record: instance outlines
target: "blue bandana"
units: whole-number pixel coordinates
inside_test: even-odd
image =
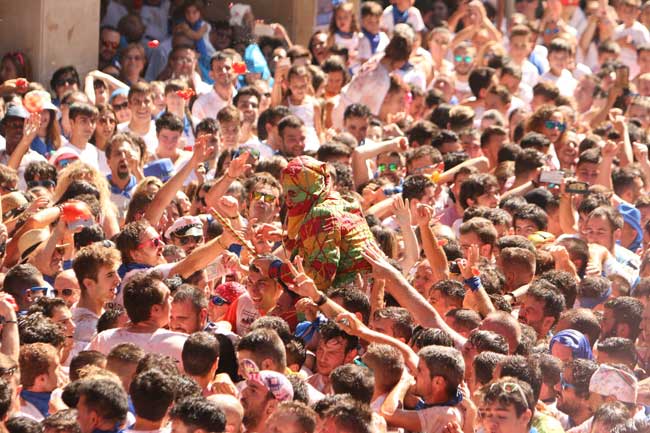
[[[45,418],[49,417],[49,404],[51,396],[51,392],[36,392],[30,391],[23,389],[21,392],[21,398],[30,403],[37,408],[37,409]]]
[[[392,8],[392,13],[394,24],[395,25],[399,24],[406,23],[409,17],[409,8],[408,8],[404,11],[399,11],[397,7],[394,4]]]
[[[415,410],[420,410],[429,408],[433,407],[448,406],[455,406],[462,402],[463,398],[462,394],[458,388],[456,394],[453,398],[445,402],[439,403],[430,404],[426,404],[423,400],[420,400],[415,407]]]
[[[368,31],[364,28],[361,29],[361,30],[365,37],[369,40],[371,48],[371,53],[374,54],[376,53],[378,46],[380,42],[380,35],[379,33],[375,34],[373,34]]]
[[[110,174],[106,176],[112,193],[117,195],[121,195],[131,200],[131,192],[135,187],[137,183],[135,176],[131,175],[129,181],[123,190],[120,189],[112,183],[112,175]]]
[[[123,262],[118,269],[118,275],[119,275],[121,279],[123,279],[125,275],[129,272],[133,270],[142,269],[147,269],[151,268],[151,266],[143,264],[133,263],[128,263],[124,264]]]

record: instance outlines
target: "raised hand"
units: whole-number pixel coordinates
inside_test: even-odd
[[[389,262],[385,255],[377,245],[375,242],[369,242],[364,245],[362,252],[363,256],[372,267],[373,273],[377,279],[383,279],[391,277],[396,270]]]
[[[295,283],[293,289],[294,292],[303,297],[307,297],[313,300],[319,297],[320,293],[314,282],[314,280],[306,274],[303,265],[303,258],[297,255],[294,259],[293,264],[288,261],[288,267],[294,278]]]
[[[23,139],[27,139],[30,143],[35,138],[38,131],[40,127],[41,119],[41,114],[37,112],[31,114],[29,118],[24,122],[23,131]]]
[[[244,175],[246,171],[251,169],[251,165],[247,163],[250,153],[248,151],[241,154],[237,157],[231,161],[226,173],[226,176],[232,179],[238,178]]]
[[[409,199],[404,200],[400,195],[396,195],[393,200],[392,206],[393,212],[400,226],[406,226],[410,225],[411,218],[411,214],[409,208]]]
[[[314,302],[309,298],[305,297],[300,299],[296,302],[295,307],[297,313],[303,313],[307,321],[312,322],[317,318],[318,308]]]
[[[466,259],[459,259],[458,264],[462,275],[464,279],[468,279],[479,275],[478,266],[480,257],[478,245],[472,244],[469,249]]]
[[[354,314],[349,312],[345,312],[339,314],[336,319],[337,325],[345,332],[350,335],[355,336],[361,336],[361,329],[365,326]]]
[[[420,227],[425,227],[429,226],[433,218],[434,210],[431,206],[423,204],[418,204],[416,207],[416,211],[413,218],[415,223]],[[434,218],[434,221],[438,222],[436,221],[440,218]]]

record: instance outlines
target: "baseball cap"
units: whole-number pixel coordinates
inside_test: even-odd
[[[246,288],[241,284],[233,281],[229,281],[218,285],[215,289],[213,294],[219,296],[231,304],[233,302],[246,292]]]
[[[112,92],[109,99],[109,103],[112,103],[115,98],[119,96],[123,96],[128,97],[129,89],[127,88],[118,88]]]
[[[184,216],[175,220],[173,224],[165,231],[165,236],[168,240],[173,235],[177,237],[196,236],[203,236],[203,224],[199,217],[193,216]]]
[[[28,119],[30,116],[29,112],[21,105],[13,103],[7,105],[7,107],[4,118],[15,117],[24,119]]]
[[[153,176],[158,178],[165,182],[173,175],[174,167],[173,162],[168,158],[161,158],[163,159],[156,160],[144,167],[143,171],[145,176]]]
[[[618,401],[631,404],[637,404],[638,385],[638,381],[635,376],[622,370],[606,364],[601,364],[591,377],[589,385],[589,391],[595,393],[599,394],[605,397],[610,396],[616,397]]]
[[[68,163],[73,160],[79,159],[78,154],[64,147],[56,151],[50,156],[49,163],[56,166],[63,161],[69,160]],[[68,164],[66,163],[64,166]]]
[[[624,245],[622,246],[635,252],[641,245],[641,242],[643,238],[643,230],[641,226],[641,215],[640,211],[633,206],[627,203],[621,203],[618,208],[619,213],[621,214],[623,218],[625,223],[633,228],[637,234],[634,241],[629,245]]]

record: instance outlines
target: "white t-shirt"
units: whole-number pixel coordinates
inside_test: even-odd
[[[624,24],[621,24],[616,27],[612,39],[616,41],[620,38],[630,36],[635,47],[639,47],[641,45],[650,43],[650,33],[644,25],[637,21],[635,21],[631,27],[626,28]],[[637,55],[636,51],[629,48],[621,47],[620,57],[620,61],[630,68],[629,76],[634,77],[638,74],[639,70],[637,62]]]
[[[149,430],[143,430],[127,429],[123,430],[123,433],[170,433],[171,429],[169,425],[159,428],[161,429]]]
[[[559,90],[561,95],[568,96],[573,96],[576,87],[578,82],[573,76],[569,70],[563,69],[560,76],[556,76],[549,71],[543,74],[540,78],[540,82],[544,81],[548,81],[552,82],[556,84]]]
[[[80,160],[98,170],[100,169],[99,162],[99,152],[97,148],[91,143],[87,143],[83,149],[78,148],[67,140],[65,140],[62,148],[69,150],[78,155]]]
[[[158,145],[158,141],[156,132],[155,121],[152,120],[149,128],[146,134],[143,135],[131,130],[128,123],[126,122],[118,125],[118,132],[130,132],[142,138],[145,142],[148,154],[154,154]]]
[[[27,185],[24,176],[25,171],[28,165],[33,162],[48,162],[42,155],[35,151],[28,149],[21,159],[18,169],[18,184],[17,186],[19,190],[23,191],[27,189]],[[10,156],[5,150],[0,152],[0,163],[1,163],[6,165],[8,163]]]
[[[71,358],[83,350],[89,344],[96,333],[97,324],[99,316],[86,308],[74,307],[71,311],[71,318],[76,327],[74,333],[74,346],[71,354]]]
[[[192,108],[192,115],[202,121],[205,117],[215,118],[221,109],[232,103],[232,100],[225,100],[213,89],[211,92],[199,95]]]
[[[367,105],[373,114],[378,115],[385,97],[390,87],[390,78],[389,71],[376,59],[377,63],[365,70],[362,69],[342,90],[338,104],[333,108],[332,117],[334,127],[342,129],[343,125],[343,115],[346,107],[354,103],[359,103]]]
[[[370,41],[367,37],[363,36],[359,41],[358,50],[358,58],[365,61],[374,55],[383,51],[390,41],[388,37],[385,32],[379,31],[379,42],[376,50],[373,54]]]
[[[449,422],[455,421],[462,426],[463,424],[463,418],[462,414],[458,408],[451,406],[436,406],[416,411],[422,428],[421,433],[441,433]]]
[[[137,333],[131,332],[126,328],[114,328],[102,332],[95,336],[89,345],[87,349],[96,350],[107,355],[113,347],[123,343],[132,343],[144,350],[147,353],[157,353],[172,357],[182,364],[182,352],[183,346],[188,336],[184,334],[163,329],[159,329],[152,333]]]
[[[425,30],[425,25],[422,18],[420,11],[414,7],[410,7],[408,11],[408,17],[406,23],[410,25],[416,32],[420,32]],[[393,17],[393,5],[389,5],[384,11],[381,18],[381,28],[385,30],[385,31],[390,34],[394,31],[395,23]]]

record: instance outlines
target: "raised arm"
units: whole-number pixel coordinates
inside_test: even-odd
[[[421,325],[427,327],[439,328],[449,333],[456,347],[461,348],[467,340],[448,325],[434,307],[428,303],[426,299],[414,288],[409,284],[405,277],[390,264],[376,245],[372,244],[368,244],[364,249],[363,254],[373,268],[373,272],[378,278],[380,277],[386,280],[386,288],[397,301],[400,305],[410,311],[416,322]]]
[[[187,178],[206,157],[209,152],[206,137],[201,137],[196,140],[191,159],[170,179],[167,181],[157,193],[153,201],[146,209],[145,217],[151,225],[156,226],[162,216],[165,209],[174,198],[177,192],[182,188],[183,184]]]
[[[247,162],[249,156],[249,152],[245,152],[232,160],[225,173],[210,189],[206,194],[205,200],[208,206],[216,206],[219,198],[225,195],[232,182],[243,175],[251,166]]]
[[[420,248],[414,231],[411,225],[411,214],[409,208],[409,200],[404,201],[401,196],[397,195],[393,201],[393,211],[399,225],[404,243],[404,254],[400,261],[400,263],[403,269],[403,273],[407,274],[411,268],[418,260]]]
[[[347,311],[336,316],[336,321],[340,328],[350,335],[356,336],[366,341],[371,342],[385,344],[393,346],[401,352],[404,358],[406,366],[413,375],[417,372],[418,356],[408,345],[395,338],[370,329],[364,324],[353,314]]]
[[[449,264],[443,248],[436,237],[434,232],[430,225],[433,213],[433,209],[427,205],[421,204],[416,207],[416,215],[415,219],[420,231],[422,242],[423,250],[432,270],[435,282],[449,278]]]

